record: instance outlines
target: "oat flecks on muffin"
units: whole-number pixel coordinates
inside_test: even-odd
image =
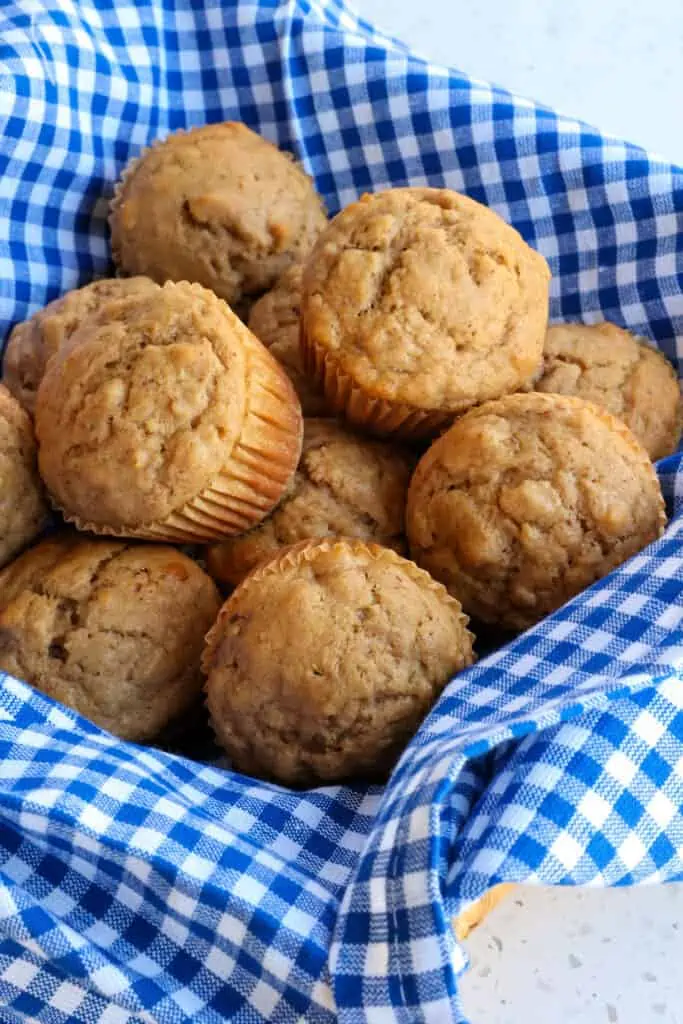
[[[291,263],[304,258],[326,221],[322,203],[307,175],[290,157],[240,123],[227,122],[173,134],[144,152],[125,169],[110,211],[113,258],[121,270],[129,274],[146,274],[161,283],[169,279],[197,281],[232,304],[267,290]]]
[[[198,284],[168,283],[150,296],[131,297],[106,304],[97,317],[88,319],[48,362],[35,405],[40,470],[56,505],[78,526],[99,532],[175,541],[202,542],[248,529],[267,515],[280,498],[299,461],[302,428],[299,404],[284,371],[222,300]]]
[[[410,484],[407,511],[407,533],[413,558],[457,595],[468,615],[515,630],[529,627],[661,535],[665,521],[664,505],[659,483],[646,451],[623,423],[598,406],[574,397],[529,392],[487,403],[465,415],[424,454]]]
[[[34,547],[0,573],[0,668],[17,676],[121,738],[139,742],[152,739],[196,701],[203,684],[200,661],[205,635],[219,611],[220,598],[213,582],[191,559],[170,547],[87,539],[69,535],[50,539]]]
[[[547,322],[549,270],[542,256],[530,248],[516,231],[491,210],[470,199],[449,190],[408,187],[365,196],[335,217],[319,238],[305,266],[302,296],[302,344],[307,370],[323,387],[330,406],[360,425],[385,433],[399,432],[415,436],[436,433],[457,414],[482,401],[519,389],[532,379],[540,363]]]
[[[665,457],[675,451],[680,439],[682,422],[680,387],[675,371],[666,358],[649,344],[614,324],[605,322],[593,325],[574,323],[555,324],[547,330],[542,371],[534,386],[538,391],[574,395],[594,402],[624,421],[643,444],[653,460]]]
[[[405,551],[404,520],[407,490],[414,462],[413,455],[387,443],[360,437],[332,420],[308,419],[304,421],[304,442],[299,466],[286,495],[270,516],[250,532],[209,547],[207,558],[208,571],[221,582],[236,585],[261,561],[274,555],[278,549],[309,538],[338,536],[355,537],[387,546],[401,553]]]
[[[143,295],[158,290],[159,286],[148,278],[140,276],[124,279],[101,279],[67,293],[51,302],[28,320],[16,325],[9,338],[3,360],[3,383],[32,416],[34,412],[36,394],[48,360],[75,331],[85,319],[98,311],[103,304],[112,299],[133,295]]]
[[[249,327],[284,367],[293,384],[299,398],[304,416],[314,417],[327,415],[328,411],[324,396],[306,374],[300,347],[300,316],[302,264],[295,264],[280,277],[273,288],[254,304],[249,319]]]
[[[250,575],[227,601],[208,637],[204,658],[209,709],[216,734],[238,770],[299,786],[386,773],[450,678],[473,661],[472,638],[458,602],[424,572],[391,550],[351,540],[305,542],[288,549]]]
[[[0,385],[0,567],[4,565],[39,534],[48,523],[48,508],[42,484],[38,474],[36,447],[31,419],[26,412],[4,386]]]

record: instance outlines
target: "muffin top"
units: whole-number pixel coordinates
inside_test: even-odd
[[[5,564],[43,529],[48,520],[48,510],[37,468],[36,446],[30,417],[4,386],[0,384],[0,566]]]
[[[150,296],[131,296],[105,305],[97,318],[90,318],[51,359],[39,389],[35,413],[41,473],[56,502],[76,521],[119,529],[162,520],[196,496],[219,474],[236,442],[247,413],[251,346],[262,347],[224,302],[198,284],[168,283]]]
[[[413,557],[460,599],[467,614],[517,630],[531,625],[659,536],[665,523],[664,505],[658,479],[644,449],[625,425],[603,409],[576,397],[532,393],[515,395],[484,405],[466,414],[430,448],[419,463],[410,485],[407,509],[407,532]]]
[[[325,416],[328,412],[324,397],[316,388],[305,372],[299,343],[302,269],[302,264],[293,265],[284,272],[271,290],[258,300],[252,307],[248,323],[251,330],[284,367],[298,395],[304,416]]]
[[[306,785],[386,772],[452,675],[472,662],[472,639],[459,605],[429,576],[391,550],[353,540],[306,542],[288,549],[250,575],[227,601],[208,637],[203,663],[208,676],[207,693],[213,728],[238,770],[279,780],[285,784]]]
[[[307,344],[322,351],[338,371],[347,375],[370,396],[429,410],[461,411],[478,402],[514,390],[530,380],[540,362],[547,321],[549,271],[545,260],[493,211],[464,196],[448,190],[408,187],[365,196],[335,217],[318,240],[304,268],[302,315]]]
[[[541,375],[534,385],[537,390],[578,396],[602,406],[627,424],[654,460],[661,458],[674,452],[680,439],[682,424],[680,390],[674,369],[664,356],[644,341],[611,323],[589,325],[566,323],[551,326],[547,331]]]
[[[15,326],[9,338],[3,360],[3,382],[24,408],[33,416],[36,394],[48,359],[74,332],[86,318],[96,312],[108,300],[133,295],[146,295],[160,287],[148,278],[140,276],[124,279],[101,279],[78,289],[73,290],[54,300],[28,320]]]
[[[261,561],[274,555],[278,549],[308,538],[341,536],[354,537],[388,546],[400,552],[405,551],[404,518],[407,489],[413,465],[413,457],[398,447],[361,437],[350,432],[333,420],[309,419],[304,421],[304,442],[299,466],[286,495],[270,516],[253,530],[212,546],[208,549],[207,562],[210,573],[221,581],[236,585]]]
[[[28,551],[0,573],[0,666],[120,737],[135,741],[150,739],[200,697],[202,682],[200,659],[205,634],[216,618],[221,603],[214,583],[193,561],[173,548],[160,545],[137,545],[65,535],[47,540]]]
[[[289,264],[304,257],[326,221],[322,205],[309,178],[289,156],[240,123],[220,123],[174,134],[144,152],[125,170],[110,212],[113,257],[118,266],[128,274],[145,274],[162,283],[167,279],[198,281],[232,304],[246,296],[265,292]]]

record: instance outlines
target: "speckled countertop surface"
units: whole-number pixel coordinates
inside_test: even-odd
[[[483,4],[449,0],[351,0],[362,14],[425,56],[539,100],[683,165],[683,3],[679,0],[596,0],[491,0]],[[497,908],[467,943],[472,966],[462,982],[466,1008],[475,1024],[683,1024],[683,885],[611,891],[523,889]]]
[[[683,984],[680,978],[683,953],[683,886],[674,886],[602,891],[523,889],[497,908],[467,942],[472,966],[462,982],[466,1005],[473,1024],[683,1024]]]

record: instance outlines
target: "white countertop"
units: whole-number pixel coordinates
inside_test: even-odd
[[[353,0],[361,14],[429,59],[450,65],[547,104],[683,165],[683,3],[679,0],[572,0],[491,0],[487,3],[441,0]],[[497,909],[467,943],[473,964],[462,982],[467,1009],[475,1024],[683,1024],[683,885],[609,891],[524,889]]]
[[[497,908],[467,942],[472,965],[461,981],[466,1007],[473,1024],[683,1024],[683,986],[681,982],[681,963],[683,956],[683,885],[607,890],[521,889]]]
[[[548,105],[683,165],[683,5],[680,0],[557,0],[489,0],[485,3],[457,0],[349,0],[361,14],[392,35],[402,38],[419,54]]]

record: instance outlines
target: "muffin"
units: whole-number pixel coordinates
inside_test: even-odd
[[[472,638],[458,602],[428,575],[391,550],[356,540],[308,541],[287,549],[247,577],[225,604],[208,638],[203,660],[211,720],[217,736],[238,771],[302,787],[356,777],[375,778],[386,774],[451,676],[472,663]]]
[[[315,417],[327,415],[327,407],[323,395],[309,379],[304,369],[299,340],[300,328],[300,304],[302,269],[301,264],[294,264],[280,277],[274,287],[253,305],[248,322],[249,327],[285,369],[299,398],[304,416]]]
[[[270,516],[251,531],[211,546],[206,554],[209,573],[222,582],[236,585],[260,562],[271,557],[281,548],[306,539],[339,536],[353,537],[387,546],[401,553],[405,553],[404,519],[407,491],[413,464],[412,456],[389,444],[356,436],[332,420],[304,420],[304,437],[302,454],[297,471],[286,495]]]
[[[43,542],[27,552],[0,573],[0,667],[123,739],[139,742],[151,739],[195,703],[202,687],[200,660],[205,635],[215,619],[221,603],[214,583],[193,561],[173,548],[62,536]]]
[[[74,332],[87,317],[98,311],[101,306],[111,299],[148,294],[160,287],[147,277],[134,277],[127,279],[101,279],[81,288],[70,291],[50,303],[28,320],[16,325],[9,337],[3,360],[3,381],[12,394],[30,414],[34,414],[36,393],[49,358]]]
[[[453,920],[453,927],[457,941],[464,941],[484,920],[498,904],[508,897],[515,886],[509,883],[500,883],[486,891],[482,897],[474,903],[469,905],[466,909]]]
[[[467,613],[483,621],[512,629],[528,628],[661,535],[665,522],[664,504],[657,476],[645,450],[623,423],[596,405],[574,397],[529,392],[487,403],[463,416],[423,455],[410,484],[407,508],[407,533],[413,558],[458,597]]]
[[[471,406],[518,389],[529,383],[539,368],[547,323],[549,270],[543,257],[529,247],[517,232],[491,210],[462,195],[445,189],[405,188],[367,195],[341,212],[322,233],[305,266],[302,295],[302,349],[307,372],[323,389],[329,406],[357,424],[379,433],[419,437],[433,435]]]
[[[321,200],[305,172],[287,155],[240,123],[219,123],[172,135],[148,149],[125,169],[111,206],[110,221],[113,257],[120,270],[127,274],[145,274],[161,283],[169,280],[189,280],[202,284],[233,305],[269,289],[289,265],[304,258],[326,221]]]
[[[98,315],[87,320],[50,360],[37,394],[36,419],[40,471],[54,502],[74,525],[98,533],[183,542],[202,542],[244,531],[259,522],[279,501],[297,465],[301,444],[301,417],[298,402],[285,372],[224,302],[198,284],[169,282],[150,296],[130,296],[104,305]]]
[[[37,469],[36,446],[30,417],[4,386],[0,385],[0,566],[4,565],[36,537],[48,523],[48,508]]]
[[[546,338],[542,371],[534,386],[539,391],[579,396],[603,407],[626,423],[654,460],[667,456],[676,450],[681,436],[681,405],[679,383],[673,368],[666,358],[649,344],[613,324],[605,322],[593,325],[573,323],[557,324],[549,327]]]

